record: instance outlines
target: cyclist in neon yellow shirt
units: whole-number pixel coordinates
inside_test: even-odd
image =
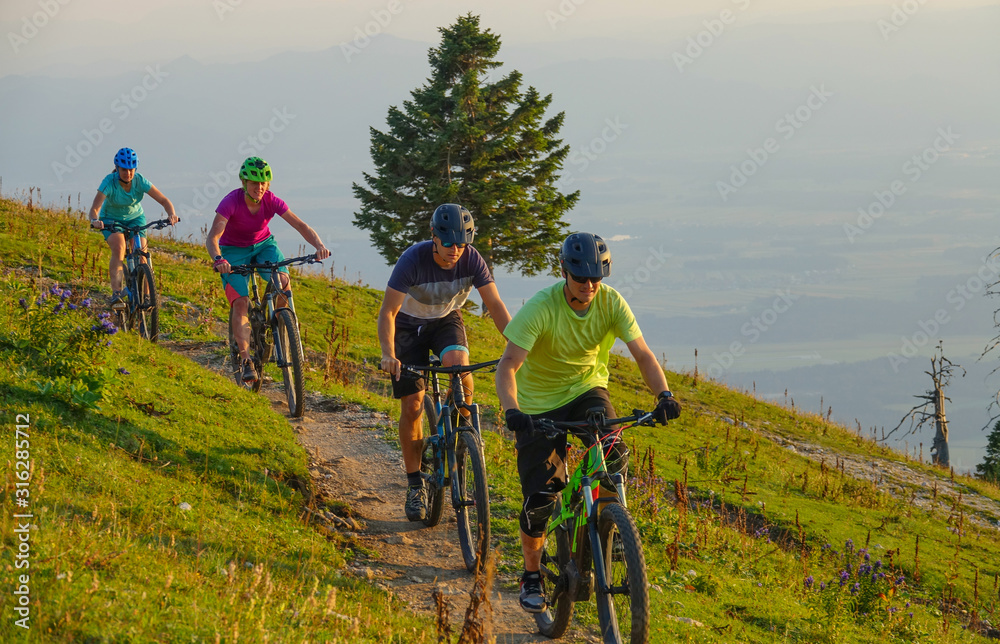
[[[566,238],[559,255],[563,280],[540,291],[523,306],[503,331],[508,342],[496,372],[496,390],[510,430],[515,431],[518,469],[524,502],[519,519],[525,568],[521,579],[520,604],[527,612],[542,612],[546,606],[539,571],[545,531],[558,492],[566,486],[566,435],[550,441],[543,433],[533,431],[533,417],[564,421],[585,420],[587,409],[603,405],[607,419],[618,417],[607,394],[609,352],[616,339],[622,339],[637,363],[645,383],[656,398],[655,418],[662,423],[679,416],[680,406],[669,389],[663,370],[645,341],[628,304],[617,291],[601,282],[610,275],[611,255],[602,237],[588,233],[575,233]],[[613,473],[627,471],[628,451],[623,443],[609,438],[608,470]]]

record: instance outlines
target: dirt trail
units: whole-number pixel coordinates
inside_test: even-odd
[[[395,425],[386,414],[311,393],[307,395],[304,417],[288,419],[300,442],[309,454],[309,467],[318,506],[346,503],[354,516],[345,519],[321,509],[316,519],[355,539],[376,555],[356,558],[349,563],[348,572],[383,587],[407,603],[414,612],[435,614],[434,589],[440,589],[450,606],[451,622],[456,634],[460,629],[475,579],[466,570],[458,545],[453,511],[447,503],[441,523],[433,528],[404,519],[405,476],[400,452],[385,440],[386,432],[395,435]],[[499,575],[490,597],[492,612],[492,634],[498,644],[514,644],[553,641],[538,634],[532,618],[518,607],[516,581],[512,575]],[[214,371],[230,375],[218,352],[224,344],[198,345],[164,342],[166,347]],[[288,416],[282,385],[266,379],[260,394],[268,399],[274,410]],[[597,642],[598,638],[572,627],[562,642]]]

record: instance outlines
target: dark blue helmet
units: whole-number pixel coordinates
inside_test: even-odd
[[[602,237],[589,233],[573,233],[568,236],[564,242],[560,251],[560,265],[563,270],[578,277],[599,278],[603,279],[609,277],[611,273],[611,255],[607,245]]]
[[[474,238],[475,232],[474,222],[471,213],[465,208],[457,204],[442,204],[434,211],[431,221],[431,227],[432,233],[445,243],[454,244],[471,244]]]
[[[127,169],[136,169],[138,162],[136,151],[128,147],[119,149],[114,158],[114,163],[116,167]]]

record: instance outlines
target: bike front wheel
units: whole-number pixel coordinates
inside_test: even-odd
[[[477,434],[471,431],[460,431],[458,435],[456,450],[456,477],[453,483],[457,488],[457,499],[459,504],[456,508],[459,541],[468,572],[474,572],[485,565],[489,552],[491,532],[490,528],[489,497],[486,471],[481,443]]]
[[[608,588],[607,592],[597,589],[596,597],[599,620],[603,641],[608,644],[644,644],[648,641],[649,623],[649,599],[645,560],[637,528],[627,510],[618,503],[607,503],[600,512],[598,528],[603,561],[594,564],[603,566]]]
[[[274,327],[275,342],[274,346],[277,363],[282,372],[287,402],[291,416],[297,418],[302,416],[304,409],[303,353],[295,316],[290,310],[282,309],[275,312]]]
[[[131,296],[130,304],[135,321],[134,326],[142,337],[155,343],[158,339],[159,327],[158,297],[151,267],[145,264],[141,264],[136,267],[135,280],[135,291]]]

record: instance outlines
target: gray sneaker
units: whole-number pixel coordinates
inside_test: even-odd
[[[544,611],[547,605],[541,583],[541,577],[539,572],[530,573],[526,572],[521,576],[519,599],[520,606],[527,612],[532,613],[540,613]]]
[[[405,507],[405,512],[406,516],[409,521],[419,521],[424,520],[426,516],[427,500],[426,487],[422,484],[408,486]]]

